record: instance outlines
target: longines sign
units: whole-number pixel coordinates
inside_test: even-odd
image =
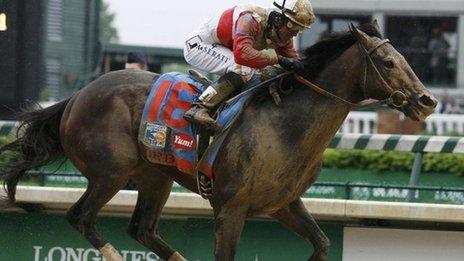
[[[0,261],[106,261],[101,254],[67,223],[63,215],[40,213],[13,213],[0,211]],[[241,244],[237,253],[237,260],[300,260],[307,259],[308,251],[308,245],[298,236],[275,222],[266,222],[255,220],[248,220],[242,235]],[[193,261],[206,260],[211,260],[213,251],[213,238],[214,224],[211,219],[184,218],[186,219],[161,219],[160,224],[160,234],[174,249],[178,249],[184,256]],[[104,216],[99,219],[100,231],[108,239],[126,261],[158,261],[163,260],[131,238],[124,229],[131,220],[127,218],[120,218]],[[326,231],[333,243],[331,247],[331,261],[341,261],[343,237],[343,226],[336,224],[322,224],[322,228]]]
[[[100,255],[99,251],[93,248],[74,248],[70,247],[56,246],[49,248],[45,248],[42,246],[33,246],[34,256],[34,261],[102,261],[107,260]],[[122,250],[120,253],[126,261],[157,261],[161,259],[155,254],[151,252],[139,251],[126,250]]]

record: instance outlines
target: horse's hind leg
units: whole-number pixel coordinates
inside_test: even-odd
[[[329,251],[330,245],[330,241],[324,233],[317,224],[315,220],[307,210],[304,205],[300,198],[287,206],[281,209],[275,213],[271,215],[273,217],[283,224],[291,229],[298,234],[304,238],[309,239],[314,248],[314,252],[309,261],[324,261],[328,260]]]
[[[165,260],[174,261],[179,261],[186,260],[177,252],[176,252],[166,243],[162,239],[159,235],[157,227],[162,210],[169,196],[173,183],[172,179],[159,172],[156,168],[146,165],[137,170],[136,176],[133,178],[136,182],[138,187],[138,197],[134,212],[129,225],[128,232],[130,236]]]
[[[101,208],[121,189],[128,183],[128,175],[122,170],[101,169],[99,175],[103,175],[98,179],[90,180],[87,189],[78,202],[71,207],[67,213],[67,218],[70,224],[78,230],[95,248],[99,249],[103,256],[110,261],[118,261],[123,259],[119,253],[114,248],[114,247],[101,237],[96,227],[96,221],[97,215]]]

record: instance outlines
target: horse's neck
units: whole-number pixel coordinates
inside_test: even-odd
[[[298,102],[299,110],[304,111],[311,116],[312,124],[306,131],[305,138],[301,142],[302,148],[312,148],[314,154],[322,153],[340,127],[350,110],[350,106],[332,98],[325,97],[312,91],[311,98],[304,102]],[[357,48],[353,46],[346,51],[322,71],[315,81],[320,86],[326,90],[344,99],[353,103],[357,103],[363,99],[363,94],[359,87],[362,80],[364,64]]]
[[[362,78],[364,71],[364,61],[356,45],[349,48],[334,61],[330,64],[320,73],[315,82],[328,91],[344,99],[353,103],[356,103],[364,99],[364,95],[360,87],[364,83]]]
[[[315,81],[319,85],[326,90],[351,103],[357,103],[364,99],[364,94],[360,88],[363,78],[364,68],[363,59],[356,45],[349,48],[326,68],[321,72]],[[329,141],[339,128],[349,112],[352,108],[347,104],[332,98],[325,98],[330,100],[324,107],[325,113],[321,113],[315,116],[319,121],[330,138]]]

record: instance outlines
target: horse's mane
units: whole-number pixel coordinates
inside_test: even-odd
[[[329,64],[357,41],[356,37],[349,31],[337,32],[333,32],[323,36],[320,40],[313,45],[307,48],[304,52],[303,62],[305,66],[305,77],[310,80],[314,80],[315,77]],[[357,28],[371,36],[382,38],[381,34],[372,23],[366,23]]]

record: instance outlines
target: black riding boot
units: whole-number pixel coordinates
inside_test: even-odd
[[[215,120],[209,115],[209,111],[217,106],[236,90],[242,86],[244,82],[241,76],[237,74],[232,72],[228,72],[213,83],[201,94],[197,102],[195,102],[191,108],[184,114],[184,117],[187,121],[201,125],[208,129],[219,130],[221,129]]]

